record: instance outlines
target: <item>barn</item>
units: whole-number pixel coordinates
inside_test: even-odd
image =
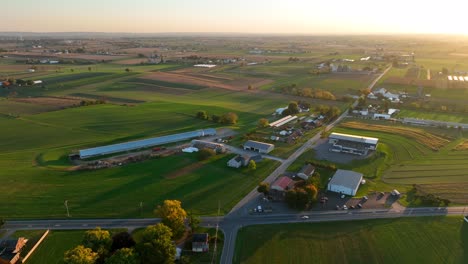
[[[357,172],[346,170],[338,169],[328,184],[327,190],[330,191],[342,194],[353,196],[355,195],[360,185],[363,178],[363,174]]]
[[[257,141],[249,140],[243,145],[244,150],[248,150],[257,152],[265,154],[270,152],[274,149],[274,145],[272,144]]]
[[[211,136],[216,135],[216,129],[210,128],[206,129],[176,134],[168,135],[159,137],[140,140],[116,144],[80,150],[79,155],[81,159],[111,154],[129,151],[134,150],[147,148],[160,145],[188,140],[193,138],[197,138],[205,136]]]

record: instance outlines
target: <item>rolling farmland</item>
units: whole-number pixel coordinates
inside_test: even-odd
[[[237,239],[235,257],[233,263],[247,264],[252,263],[435,263],[466,263],[468,259],[466,253],[468,249],[468,227],[460,217],[433,217],[431,218],[404,218],[388,220],[372,220],[348,222],[344,224],[340,222],[263,225],[245,227],[240,230]]]

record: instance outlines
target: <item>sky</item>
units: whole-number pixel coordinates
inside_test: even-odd
[[[459,34],[468,35],[468,24],[463,20],[468,14],[468,0],[447,0],[443,1],[421,0],[303,0],[72,0],[1,0],[1,10],[0,32],[118,32],[141,33],[191,32],[259,33],[318,34],[426,33]]]

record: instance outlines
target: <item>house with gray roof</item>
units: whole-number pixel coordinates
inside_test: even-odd
[[[348,170],[344,170],[338,169],[328,184],[327,190],[338,193],[352,196],[356,195],[356,193],[360,185],[363,178],[363,174],[356,172]]]

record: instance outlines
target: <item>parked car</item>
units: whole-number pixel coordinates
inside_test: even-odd
[[[468,222],[468,216],[467,214],[464,218],[465,221]]]
[[[348,207],[345,205],[343,205],[343,209],[346,210],[348,210]]]
[[[340,206],[338,205],[336,205],[335,209],[338,210],[340,209]]]
[[[305,215],[304,215],[300,217],[302,218],[300,219],[305,219],[303,220],[308,219],[309,219],[309,216]]]
[[[369,197],[365,196],[362,198],[367,201],[369,199],[367,198]]]
[[[360,204],[357,204],[358,209],[359,208],[362,208],[362,204],[358,203]]]
[[[349,209],[355,209],[355,207],[356,206],[353,205],[349,206]]]
[[[257,211],[259,212],[263,212],[262,206],[260,205],[257,206]]]
[[[346,197],[343,193],[341,196],[342,200],[343,199]]]

